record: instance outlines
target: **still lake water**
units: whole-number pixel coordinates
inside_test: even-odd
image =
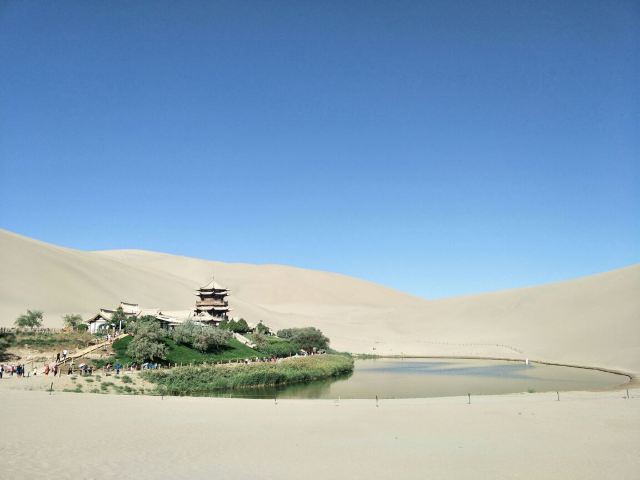
[[[279,387],[242,389],[231,392],[220,392],[219,396],[229,397],[262,398],[334,399],[341,398],[345,399],[378,398],[417,398],[464,395],[481,395],[512,393],[532,391],[536,392],[603,389],[620,385],[629,381],[626,376],[592,370],[536,364],[526,365],[522,362],[475,360],[443,360],[406,358],[402,359],[386,359],[356,360],[353,374],[341,378]]]

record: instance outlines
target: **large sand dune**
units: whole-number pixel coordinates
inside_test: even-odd
[[[0,325],[11,325],[18,314],[29,308],[44,310],[47,325],[59,325],[61,314],[73,312],[89,315],[100,307],[113,306],[122,300],[170,310],[191,308],[195,299],[193,290],[215,274],[217,280],[232,290],[230,301],[236,315],[254,322],[261,319],[274,328],[302,325],[316,325],[329,335],[335,348],[358,352],[385,354],[525,357],[569,363],[594,365],[640,372],[640,265],[579,279],[550,285],[435,301],[429,301],[369,282],[341,275],[277,265],[229,264],[143,251],[120,251],[88,252],[58,247],[0,230]]]

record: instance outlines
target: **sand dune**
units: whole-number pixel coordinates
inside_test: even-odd
[[[59,325],[61,314],[73,312],[89,315],[102,306],[111,306],[122,300],[173,310],[188,308],[194,304],[193,290],[215,274],[217,280],[232,290],[230,302],[235,314],[254,322],[261,319],[275,328],[299,325],[316,325],[329,335],[335,348],[351,351],[384,354],[525,357],[569,363],[595,365],[640,373],[640,265],[570,281],[536,287],[435,301],[429,301],[369,282],[337,274],[277,265],[230,264],[150,252],[132,250],[89,252],[58,247],[0,230],[0,325],[11,325],[18,314],[28,308],[45,310],[47,325]]]

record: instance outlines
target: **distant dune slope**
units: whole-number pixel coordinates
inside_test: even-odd
[[[313,324],[327,333],[336,349],[381,354],[493,356],[536,359],[601,366],[640,372],[640,265],[561,283],[436,301],[428,301],[369,282],[337,274],[276,265],[227,264],[152,252],[130,250],[89,252],[57,247],[0,229],[0,325],[11,325],[16,316],[28,308],[44,310],[48,325],[59,325],[61,314],[72,312],[88,315],[105,306],[113,306],[121,300],[172,310],[191,308],[195,299],[193,290],[215,275],[217,280],[232,290],[230,301],[235,316],[242,316],[253,322],[261,319],[274,328]]]

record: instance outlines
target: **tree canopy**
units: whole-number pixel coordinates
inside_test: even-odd
[[[27,310],[27,313],[21,315],[15,320],[15,324],[19,327],[24,328],[30,328],[41,327],[43,320],[43,312],[36,310]]]
[[[111,322],[114,326],[119,328],[121,324],[124,328],[126,326],[127,318],[127,317],[123,310],[121,306],[119,306],[116,311],[112,314]]]
[[[260,334],[269,334],[270,332],[270,328],[261,321],[263,320],[260,320],[256,327],[256,332]]]
[[[318,329],[314,327],[306,327],[304,328],[292,328],[280,330],[276,333],[278,337],[287,339],[299,349],[309,352],[316,350],[320,350],[327,349],[329,344],[329,339]]]
[[[63,316],[63,321],[65,326],[72,329],[72,330],[76,330],[82,323],[82,317],[78,314],[67,314]]]
[[[237,333],[246,333],[250,331],[248,324],[242,317],[237,321],[233,319],[229,320],[224,320],[219,324],[219,328],[225,329]]]
[[[173,339],[178,343],[189,345],[203,353],[207,351],[218,349],[226,345],[231,338],[231,333],[227,330],[215,327],[195,324],[192,320],[188,320],[176,327],[173,332]]]
[[[145,316],[128,326],[128,330],[133,337],[126,350],[127,355],[138,362],[151,361],[160,360],[166,358],[167,347],[164,341],[166,334],[155,318],[150,316]]]

